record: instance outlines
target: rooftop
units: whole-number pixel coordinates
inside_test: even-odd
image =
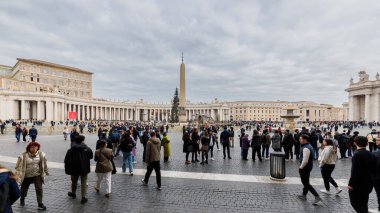
[[[44,61],[33,59],[29,59],[17,58],[18,61],[24,61],[22,62],[32,63],[40,65],[54,67],[58,68],[67,69],[74,71],[81,72],[87,74],[92,74],[94,73],[85,70],[73,67],[62,65],[54,63]]]

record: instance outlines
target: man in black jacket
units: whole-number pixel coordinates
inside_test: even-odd
[[[293,159],[293,152],[292,147],[293,149],[294,140],[293,136],[288,129],[286,132],[282,142],[282,146],[284,147],[285,155],[286,160]]]
[[[252,160],[255,161],[255,157],[257,152],[258,159],[262,162],[261,151],[261,147],[263,139],[264,141],[265,139],[265,135],[263,136],[261,136],[257,130],[254,130],[251,144],[252,150]]]
[[[65,164],[65,170],[66,174],[71,175],[71,179],[72,183],[71,185],[72,189],[70,193],[69,191],[67,195],[73,198],[76,198],[76,194],[77,184],[79,177],[81,178],[81,190],[82,198],[81,202],[82,204],[86,203],[88,199],[86,198],[87,190],[87,177],[90,172],[90,161],[93,157],[93,153],[91,149],[84,143],[85,137],[81,135],[75,136],[75,142],[71,148],[67,151],[64,162]]]
[[[374,187],[377,195],[378,205],[378,211],[380,211],[380,139],[379,136],[376,140],[377,150],[373,152],[373,154],[376,158],[377,159],[376,166],[376,175],[373,182],[374,182]]]
[[[368,205],[369,195],[373,188],[373,183],[372,181],[375,175],[376,157],[366,150],[366,146],[368,145],[368,138],[361,136],[355,137],[355,143],[357,150],[352,159],[351,177],[350,177],[348,186],[349,192],[350,202],[353,208],[358,212],[368,212]]]
[[[230,150],[229,139],[230,135],[227,129],[227,127],[224,127],[224,131],[221,133],[220,138],[220,142],[223,146],[223,152],[224,160],[226,157],[226,150],[227,148],[228,159],[231,159],[230,154]]]

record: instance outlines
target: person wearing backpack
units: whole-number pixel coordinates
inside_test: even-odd
[[[93,152],[90,147],[89,147],[84,143],[85,139],[84,135],[79,135],[75,137],[75,142],[71,148],[67,152],[65,156],[64,162],[65,166],[65,173],[71,176],[71,191],[67,193],[69,197],[76,198],[77,183],[80,176],[81,184],[81,196],[82,194],[81,204],[88,202],[87,195],[87,183],[88,175],[90,172],[90,161],[93,157]]]
[[[327,139],[327,138],[323,140],[323,142],[324,148],[321,153],[319,160],[319,165],[323,179],[325,187],[325,189],[321,189],[320,191],[326,194],[332,194],[330,191],[330,182],[336,189],[336,194],[342,193],[342,189],[338,187],[337,183],[335,181],[331,176],[332,172],[334,171],[335,165],[337,158],[337,148],[335,147],[332,139]]]
[[[265,154],[265,158],[268,159],[269,157],[269,149],[271,142],[271,138],[269,132],[268,134],[268,129],[264,129],[263,131],[262,138],[263,136],[262,145],[262,155],[261,153],[262,158],[264,158],[264,154]]]
[[[133,176],[133,165],[132,154],[132,150],[134,146],[133,140],[131,136],[129,131],[126,131],[122,136],[119,147],[123,154],[122,172],[125,173],[126,171],[126,165],[128,160],[129,170],[130,176]]]
[[[4,167],[4,166],[0,165],[0,212],[3,213],[11,213],[13,212],[12,208],[13,202],[14,204],[21,195],[21,193],[16,181],[17,179],[16,175],[9,170]]]

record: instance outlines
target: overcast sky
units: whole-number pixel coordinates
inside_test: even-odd
[[[272,0],[258,1],[209,1],[199,0],[185,1],[163,0],[157,1],[65,0],[59,1],[43,0],[23,1],[13,0],[0,2],[0,64],[14,65],[17,58],[32,58],[76,67],[93,72],[93,93],[95,97],[135,100],[143,99],[150,102],[167,102],[172,99],[175,87],[179,86],[179,71],[182,51],[186,65],[187,91],[187,99],[193,102],[205,102],[217,98],[224,101],[247,100],[282,100],[291,101],[308,100],[340,106],[347,98],[346,88],[351,77],[357,81],[359,71],[364,68],[373,80],[380,67],[380,1],[330,1],[307,1],[303,0],[277,1]]]

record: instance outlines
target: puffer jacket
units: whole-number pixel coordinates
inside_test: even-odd
[[[5,208],[3,209],[2,210],[3,213],[11,213],[13,212],[12,208],[12,204],[16,202],[17,200],[21,195],[20,190],[18,186],[16,181],[10,178],[10,171],[4,168],[0,169],[0,185],[5,184],[7,184],[9,190],[8,194],[8,198],[5,204]],[[1,208],[0,210],[1,212]]]
[[[95,172],[98,173],[105,173],[110,172],[114,169],[113,168],[111,161],[113,157],[112,149],[106,148],[102,148],[95,151],[95,156],[94,160],[97,162],[96,165]]]
[[[149,139],[146,148],[146,152],[145,161],[148,165],[151,161],[152,162],[160,161],[160,152],[161,146],[160,141],[158,138],[154,137]]]
[[[16,174],[18,177],[18,183],[21,185],[25,177],[26,168],[27,160],[29,153],[27,152],[23,152],[18,158],[16,165]],[[39,150],[37,154],[39,155],[40,159],[40,171],[43,184],[44,182],[44,178],[49,175],[48,171],[47,162],[45,155],[46,154]]]

